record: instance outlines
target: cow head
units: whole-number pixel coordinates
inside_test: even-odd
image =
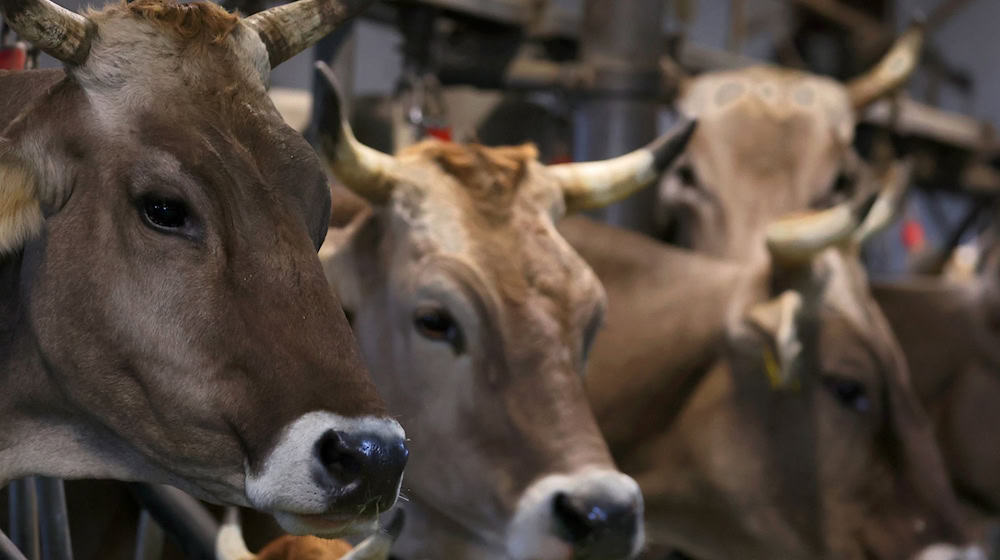
[[[265,93],[270,68],[316,41],[357,9],[360,3],[304,0],[242,20],[209,3],[176,4],[159,0],[134,0],[80,17],[44,0],[3,0],[3,17],[21,34],[66,63],[65,74],[38,93],[0,135],[0,307],[4,312],[0,341],[4,394],[1,479],[32,473],[166,482],[211,500],[251,506],[273,513],[288,531],[330,534],[372,526],[376,516],[394,503],[407,454],[400,425],[388,417],[362,363],[342,310],[329,290],[316,254],[326,231],[331,202],[323,170],[311,147],[283,122]],[[7,80],[16,98],[25,88]]]
[[[730,325],[725,359],[714,364],[679,414],[675,438],[655,451],[673,475],[651,483],[656,489],[648,494],[649,512],[671,512],[653,522],[671,533],[668,538],[698,557],[787,558],[976,558],[973,551],[960,551],[944,543],[962,542],[955,503],[933,437],[932,428],[909,382],[906,364],[885,319],[871,297],[856,251],[861,242],[886,221],[906,173],[900,174],[859,226],[847,205],[771,223],[767,232],[773,270],[754,292],[775,295],[742,308]]]
[[[669,236],[679,243],[716,255],[743,258],[761,252],[763,231],[768,223],[785,214],[807,208],[828,206],[834,200],[857,195],[857,157],[851,149],[857,116],[867,105],[901,86],[915,69],[924,33],[918,25],[903,35],[875,69],[845,85],[827,78],[796,71],[770,67],[708,73],[692,79],[680,77],[678,110],[700,121],[688,150],[661,182],[659,218]]]
[[[581,382],[590,343],[601,321],[605,295],[593,273],[555,230],[553,221],[566,212],[610,203],[647,183],[680,152],[694,127],[689,122],[646,148],[610,161],[544,167],[531,146],[493,148],[428,141],[392,157],[358,144],[342,116],[338,98],[326,99],[321,144],[338,179],[376,206],[371,213],[362,214],[345,233],[333,231],[321,253],[329,278],[345,305],[382,394],[407,428],[414,454],[406,489],[413,512],[400,545],[404,555],[519,559],[625,557],[635,553],[642,541],[642,499],[635,482],[616,471],[586,401]],[[333,75],[321,67],[322,74],[335,90]]]

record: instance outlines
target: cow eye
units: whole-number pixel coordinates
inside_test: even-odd
[[[692,187],[697,186],[697,176],[692,166],[688,164],[680,166],[677,170],[677,174],[681,182],[686,186]]]
[[[870,410],[871,406],[871,402],[864,385],[858,381],[844,377],[832,376],[827,376],[823,378],[823,385],[828,390],[841,406],[857,412],[866,412]]]
[[[141,201],[141,211],[145,220],[153,229],[164,230],[176,230],[181,229],[188,225],[189,219],[189,213],[185,203],[177,200],[153,196],[146,196]]]
[[[590,351],[592,348],[594,340],[603,323],[603,310],[598,310],[591,318],[584,331],[583,348],[583,360],[586,361],[589,357]]]
[[[435,307],[424,307],[417,310],[414,317],[414,326],[423,337],[433,341],[447,342],[456,354],[464,352],[464,338],[458,324],[447,310]]]

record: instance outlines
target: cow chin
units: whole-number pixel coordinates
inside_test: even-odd
[[[374,533],[378,530],[378,516],[346,518],[334,516],[304,515],[281,512],[274,512],[273,516],[283,530],[290,534],[297,535],[311,535],[323,538],[336,538],[364,536]]]
[[[961,549],[952,545],[946,544],[936,544],[928,547],[919,552],[912,560],[984,560],[987,558],[984,552],[978,547],[973,546]]]
[[[508,557],[514,560],[566,560],[574,558],[634,558],[644,544],[643,515],[643,501],[638,485],[633,479],[619,472],[606,469],[590,468],[571,474],[548,475],[534,482],[522,494],[507,530],[506,545]]]

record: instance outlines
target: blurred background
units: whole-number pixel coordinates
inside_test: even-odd
[[[898,114],[882,103],[869,110],[856,136],[857,149],[869,160],[892,113],[897,119],[889,132],[893,154],[917,156],[916,182],[898,222],[867,247],[867,262],[874,277],[892,277],[921,266],[971,240],[986,223],[985,210],[1000,186],[994,125],[1000,121],[1000,73],[996,70],[1000,47],[1000,2],[987,0],[610,0],[430,0],[380,2],[349,28],[276,69],[272,85],[282,111],[305,130],[311,110],[312,62],[318,58],[333,62],[342,82],[354,97],[354,122],[361,140],[386,151],[401,147],[427,134],[493,144],[535,141],[549,163],[614,156],[638,147],[672,122],[670,99],[655,76],[634,77],[664,54],[670,54],[690,73],[768,62],[844,79],[858,75],[879,59],[893,39],[916,17],[926,19],[930,31],[920,68],[906,88],[905,98],[917,102]],[[650,192],[600,213],[608,221],[650,233],[655,227]],[[609,97],[581,83],[582,62],[601,65],[601,58],[635,63],[630,76],[611,78]],[[586,21],[587,10],[620,14],[618,26]],[[253,13],[269,5],[256,0],[226,0],[229,8]],[[65,7],[79,10],[86,2],[66,0]],[[42,55],[40,66],[56,64]]]

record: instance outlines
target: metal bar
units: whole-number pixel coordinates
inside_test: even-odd
[[[0,560],[27,560],[27,558],[23,555],[9,538],[0,530]]]
[[[36,477],[35,484],[38,497],[39,523],[42,556],[42,560],[72,560],[72,547],[69,529],[69,522],[63,483],[61,479],[46,477]]]
[[[198,560],[215,560],[215,543],[219,528],[218,522],[198,501],[181,491],[168,486],[133,483],[129,483],[129,489],[140,504],[175,541],[181,548],[186,558]]]
[[[969,5],[972,0],[943,0],[930,14],[927,18],[926,23],[929,29],[936,29],[938,28]]]
[[[731,0],[730,4],[729,19],[729,34],[727,40],[727,50],[731,52],[737,53],[742,50],[747,33],[746,0]]]
[[[876,19],[857,9],[833,0],[789,0],[792,2],[808,9],[823,17],[828,19],[848,29],[859,31],[870,37],[882,39],[887,39],[893,35],[892,31]]]
[[[30,477],[13,481],[9,485],[9,504],[8,502],[11,542],[31,560],[38,560],[40,556],[40,543],[38,533],[38,511],[37,496],[34,478]]]
[[[147,510],[143,509],[141,512],[137,532],[136,541],[135,560],[161,560],[163,554],[163,550],[165,538],[165,533],[163,529],[156,521]]]
[[[892,123],[892,104],[896,101],[886,100],[877,102],[867,109],[861,119],[861,121],[882,126],[891,126],[895,132],[905,135],[921,136],[964,149],[977,152],[992,152],[998,150],[998,145],[991,125],[967,116],[942,110],[922,104],[906,97],[902,97],[897,101],[900,105],[898,119]]]
[[[640,147],[656,136],[659,104],[648,98],[648,91],[657,91],[659,84],[659,66],[664,8],[663,0],[586,0],[580,38],[583,64],[593,73],[593,88],[598,94],[584,97],[574,117],[574,158],[578,161],[602,159],[620,155]],[[597,213],[607,222],[645,232],[652,232],[654,226],[652,209],[655,205],[656,189],[646,189]]]

